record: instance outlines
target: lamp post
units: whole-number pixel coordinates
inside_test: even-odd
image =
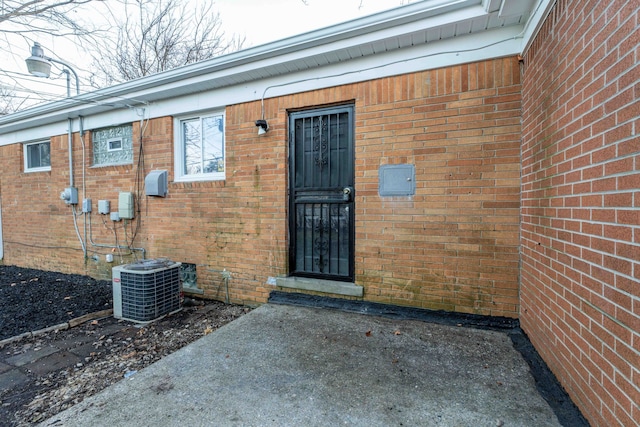
[[[57,63],[64,66],[63,71],[67,76],[67,97],[71,97],[70,80],[70,71],[74,75],[76,83],[76,95],[80,95],[79,84],[79,79],[77,74],[71,65],[63,61],[48,57],[44,55],[44,50],[38,42],[35,42],[31,50],[31,56],[25,60],[29,73],[35,76],[48,78],[50,76],[51,62]]]

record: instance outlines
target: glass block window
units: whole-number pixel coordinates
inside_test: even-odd
[[[50,141],[41,141],[32,143],[24,144],[24,172],[34,172],[49,171],[51,170],[50,155]]]
[[[92,131],[93,153],[93,165],[96,166],[126,164],[131,164],[133,161],[133,152],[132,125],[121,125],[112,127],[100,129]]]
[[[176,180],[181,181],[212,180],[225,179],[224,112],[216,112],[199,116],[176,119],[175,151],[176,159]]]

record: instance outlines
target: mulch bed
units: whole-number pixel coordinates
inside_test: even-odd
[[[10,266],[0,266],[0,340],[63,323],[83,315],[112,308],[112,290],[110,281],[99,281],[86,276],[67,274]]]
[[[0,266],[0,340],[66,323],[78,325],[65,329],[44,331],[15,340],[9,340],[1,349],[0,360],[40,348],[64,345],[73,347],[87,345],[91,347],[91,352],[79,363],[43,374],[34,373],[29,364],[18,368],[27,378],[27,382],[8,390],[0,390],[0,427],[27,427],[38,423],[66,409],[122,379],[130,372],[136,372],[184,346],[210,333],[250,311],[249,307],[223,303],[216,301],[185,298],[184,309],[143,326],[109,316],[82,323],[68,322],[91,313],[102,312],[112,308],[112,289],[110,281],[97,281],[86,276],[73,275],[8,266]]]

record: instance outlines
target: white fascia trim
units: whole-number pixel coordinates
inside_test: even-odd
[[[373,34],[386,29],[396,29],[407,23],[423,22],[429,18],[434,18],[439,20],[441,24],[449,24],[455,21],[450,18],[452,12],[464,10],[470,8],[474,8],[481,4],[481,0],[427,0],[413,3],[353,20],[305,33],[253,48],[246,51],[265,49],[266,53],[275,53],[279,55],[293,51],[300,51],[311,47],[325,45],[341,40],[349,41],[360,35]]]
[[[12,114],[10,118],[0,118],[0,133],[5,126],[5,133],[15,129],[16,122],[38,118],[42,123],[53,116],[57,118],[62,114],[68,114],[70,118],[83,114],[82,110],[89,110],[93,113],[100,109],[95,106],[108,104],[104,109],[117,107],[127,103],[135,105],[144,104],[144,100],[137,100],[135,97],[158,91],[159,87],[171,86],[174,82],[183,82],[197,76],[217,74],[232,75],[239,71],[243,65],[250,69],[258,69],[263,67],[262,61],[281,62],[283,56],[308,57],[309,49],[321,47],[320,50],[335,49],[337,41],[342,46],[353,46],[355,37],[361,43],[372,39],[374,33],[378,38],[382,31],[389,35],[400,34],[404,31],[404,26],[412,24],[426,29],[425,19],[430,19],[430,25],[445,25],[455,23],[457,19],[451,13],[470,8],[484,10],[481,6],[482,0],[431,0],[411,4],[311,32],[193,64],[74,97],[67,100],[44,105]]]
[[[68,126],[66,120],[43,126],[39,126],[32,128],[23,129],[2,135],[0,135],[0,146],[8,145],[16,143],[26,143],[33,142],[39,139],[43,139],[67,133]]]
[[[482,0],[482,5],[485,10],[489,13],[499,11],[501,7],[503,0]]]
[[[196,103],[193,96],[184,97],[184,103],[189,109],[196,105],[203,108],[207,107],[206,103],[210,101],[213,105],[225,102],[232,104],[259,100],[264,93],[266,98],[271,98],[377,79],[392,76],[406,74],[495,58],[518,55],[520,42],[518,38],[519,30],[512,26],[429,44],[416,46],[410,48],[361,58],[347,62],[258,81],[246,85],[220,89],[207,93],[198,94]],[[159,112],[161,117],[180,107],[157,102],[154,106],[154,115]]]
[[[251,72],[251,71],[285,63],[289,63],[324,55],[354,46],[366,45],[373,42],[394,37],[399,33],[408,34],[427,28],[435,28],[444,24],[440,21],[440,17],[426,19],[428,20],[403,25],[401,32],[396,28],[383,30],[378,33],[360,35],[348,40],[341,40],[308,48],[301,52],[292,52],[275,57],[271,57],[255,62],[242,64],[230,69],[223,69],[206,74],[178,80],[163,85],[160,90],[156,87],[139,90],[128,94],[128,99],[144,99],[149,96],[164,91],[169,92],[210,81]],[[484,11],[479,6],[461,11],[455,11],[450,18],[455,22],[465,21],[484,15]],[[356,64],[360,58],[356,58],[339,64],[340,66],[344,64]],[[443,41],[426,44],[430,46],[442,46],[442,43],[447,43],[449,39]],[[104,101],[108,103],[122,103],[122,100],[112,98]],[[413,48],[404,48],[397,51],[402,56]],[[326,67],[334,67],[332,65],[309,69],[313,72]],[[374,54],[367,57],[379,59],[382,54]],[[282,76],[286,79],[291,79],[291,72]],[[477,32],[476,36],[483,40],[482,34]],[[254,99],[259,99],[263,93],[258,93]],[[352,69],[353,65],[346,65]],[[451,49],[459,49],[459,46]],[[490,29],[487,33],[492,33]]]
[[[286,79],[280,78],[258,82],[250,91],[255,92],[257,88],[264,87],[257,93],[264,93],[267,88],[265,98],[275,97],[377,79],[386,77],[423,71],[496,58],[517,55],[520,43],[518,39],[519,29],[512,27],[507,27],[480,33],[417,46],[399,51],[391,51],[383,55],[379,54],[348,62],[350,66],[335,65],[297,73]]]
[[[447,15],[446,21],[440,16],[430,17],[420,21],[407,23],[400,26],[381,30],[377,32],[362,34],[346,39],[341,39],[331,42],[326,42],[299,50],[266,57],[252,62],[246,62],[240,63],[231,68],[227,67],[213,68],[206,74],[199,73],[191,76],[185,76],[179,79],[164,79],[169,81],[163,84],[150,87],[132,87],[130,91],[122,93],[133,103],[138,99],[143,99],[163,91],[172,91],[209,81],[213,81],[227,77],[249,73],[253,70],[266,68],[275,65],[299,61],[357,46],[366,45],[378,41],[392,38],[401,34],[410,34],[428,28],[435,28],[449,24],[473,19],[485,15],[485,12],[479,5],[461,10],[456,10]],[[121,98],[112,98],[104,98],[101,102],[112,104],[122,104],[126,102]],[[379,54],[370,56],[379,57]],[[401,52],[408,49],[400,49]],[[347,62],[357,61],[356,59]]]
[[[278,64],[307,60],[354,46],[360,46],[416,31],[448,25],[488,14],[479,0],[462,2],[440,1],[446,5],[465,3],[465,9],[449,11],[445,16],[438,15],[380,30],[376,33],[356,35],[351,40],[339,37],[332,42],[327,42],[283,53],[265,55],[257,61],[251,49],[134,81],[43,106],[34,116],[33,111],[21,119],[12,114],[17,121],[4,124],[0,117],[0,133],[3,126],[8,133],[0,134],[0,146],[65,133],[67,117],[85,116],[84,128],[88,130],[109,125],[140,120],[140,112],[143,107],[145,118],[175,115],[225,106],[229,104],[260,100],[268,87],[266,96],[270,97],[407,73],[521,53],[523,26],[504,27],[386,52],[296,72],[285,73],[275,77],[247,79],[252,71]],[[234,77],[238,76],[238,84],[204,91],[187,95],[179,94],[191,86]],[[145,98],[164,94],[165,98],[145,105]],[[184,71],[207,66],[208,73]],[[151,83],[160,76],[165,83]],[[117,93],[127,94],[126,99],[121,98]],[[133,105],[141,107],[137,109],[127,108]],[[234,55],[244,59],[236,61]]]
[[[39,124],[34,120],[34,126],[24,128],[4,134],[0,135],[0,146],[8,145],[18,143],[32,142],[40,139],[45,139],[66,134],[68,133],[68,127],[69,119],[63,118],[48,124]],[[122,108],[114,108],[82,117],[84,131],[90,131],[94,129],[139,121],[143,118],[148,118],[148,109],[129,109],[123,106]],[[72,132],[79,132],[79,118],[72,119]],[[139,115],[142,111],[146,114],[143,116]]]
[[[550,12],[555,5],[557,0],[538,0],[535,5],[529,18],[524,27],[521,49],[520,50],[522,55],[525,54]]]
[[[414,47],[361,58],[346,62],[232,86],[157,101],[145,107],[145,118],[151,118],[171,116],[177,117],[195,113],[212,111],[229,105],[260,100],[266,89],[266,98],[282,96],[392,76],[497,58],[517,55],[520,51],[520,39],[521,27],[504,27],[498,29]],[[85,117],[84,129],[88,130],[112,125],[116,123],[131,122],[140,120],[139,112],[128,109],[116,109]],[[19,139],[12,139],[13,143],[50,136],[51,126],[43,128],[33,128],[14,133]],[[56,128],[59,134],[66,132],[66,121]],[[3,137],[2,144],[11,143]],[[272,117],[267,110],[267,119]]]

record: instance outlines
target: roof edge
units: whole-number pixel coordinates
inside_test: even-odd
[[[402,6],[316,30],[224,55],[200,62],[179,67],[159,73],[125,82],[87,93],[20,111],[0,118],[0,129],[6,123],[30,119],[45,114],[56,112],[71,114],[75,110],[90,104],[96,104],[107,99],[117,98],[129,93],[162,86],[177,81],[237,67],[262,60],[270,59],[326,44],[349,39],[359,35],[394,27],[410,22],[481,4],[483,0],[428,0]]]

